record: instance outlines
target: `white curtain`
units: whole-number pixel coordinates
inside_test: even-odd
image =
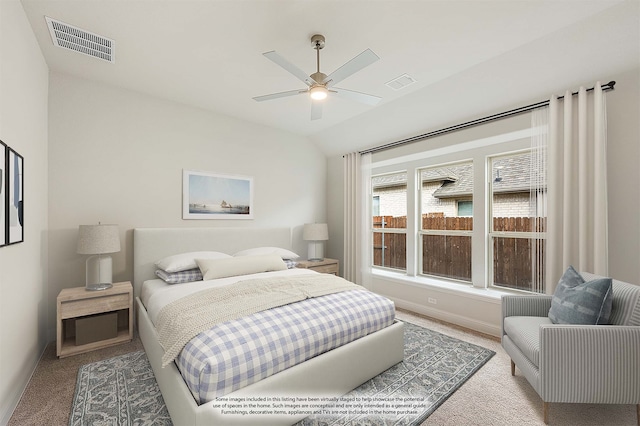
[[[580,272],[590,272],[600,275],[608,276],[607,195],[606,143],[606,111],[605,96],[598,81],[591,96],[583,86],[575,98],[570,92],[565,93],[563,101],[552,96],[549,106],[549,182],[548,190],[549,202],[546,260],[547,264],[547,293],[553,293],[557,282],[566,268],[571,265]]]
[[[372,246],[368,243],[370,238],[369,233],[371,217],[368,213],[370,209],[370,172],[371,154],[362,155],[356,152],[344,155],[344,260],[343,269],[345,279],[367,287],[369,286],[370,252],[367,248]]]
[[[548,214],[548,198],[546,194],[548,186],[547,177],[547,156],[549,113],[548,107],[532,110],[531,119],[532,132],[531,141],[531,157],[529,173],[530,186],[529,191],[531,209],[530,214],[533,219],[530,232],[544,232],[544,221]],[[542,293],[546,286],[544,261],[545,257],[543,241],[536,239],[532,246],[531,259],[532,282],[531,289],[535,292]]]

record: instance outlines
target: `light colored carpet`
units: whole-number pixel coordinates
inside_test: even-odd
[[[515,378],[511,376],[509,358],[501,347],[498,339],[404,311],[398,311],[398,317],[422,326],[495,351],[496,355],[492,358],[426,420],[423,425],[453,426],[470,425],[543,425],[541,400],[517,369]],[[38,425],[68,425],[78,370],[81,365],[143,349],[138,338],[131,343],[58,360],[55,355],[55,342],[48,346],[19,404],[9,422],[9,426]],[[609,425],[613,426],[636,425],[636,406],[630,405],[550,404],[550,425]]]
[[[56,342],[49,343],[21,399],[8,424],[10,426],[68,425],[79,366],[134,351],[144,350],[141,342],[137,337],[132,342],[104,349],[60,359],[56,357]]]

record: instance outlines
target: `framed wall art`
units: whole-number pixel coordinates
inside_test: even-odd
[[[23,157],[12,149],[8,147],[7,154],[7,192],[8,197],[6,211],[8,226],[8,244],[12,244],[19,243],[24,241],[24,161]]]
[[[7,180],[7,165],[8,161],[7,156],[8,147],[0,140],[0,247],[5,246],[8,241],[7,237],[8,233],[7,209],[8,197],[7,189],[8,185]]]
[[[183,170],[183,219],[253,219],[253,177],[229,175],[195,171]]]

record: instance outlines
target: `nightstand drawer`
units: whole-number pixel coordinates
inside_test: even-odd
[[[326,265],[309,268],[317,272],[322,273],[327,273],[337,275],[338,271],[337,272],[337,267],[334,263],[333,265]]]
[[[107,295],[102,297],[98,297],[90,299],[66,301],[61,303],[61,319],[65,319],[72,318],[94,314],[131,308],[129,294],[117,294],[115,295]]]
[[[321,273],[333,274],[337,276],[339,275],[339,261],[335,259],[326,258],[320,261],[316,261],[302,260],[298,261],[297,268],[308,269]]]

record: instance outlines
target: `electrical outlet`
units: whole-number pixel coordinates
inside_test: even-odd
[[[437,299],[429,297],[428,299],[428,303],[435,304],[437,304]]]

